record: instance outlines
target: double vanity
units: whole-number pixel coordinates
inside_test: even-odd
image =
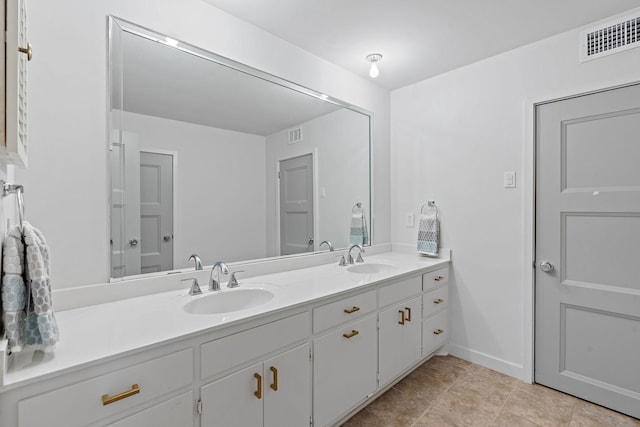
[[[168,275],[161,280],[174,282],[172,290],[59,311],[57,317],[62,337],[55,354],[12,355],[0,391],[0,417],[3,426],[79,426],[90,425],[137,426],[325,426],[339,424],[438,351],[448,341],[449,258],[425,258],[404,250],[391,250],[391,244],[368,249],[363,263],[344,266],[325,262],[334,255],[296,257],[278,261],[289,270],[255,275],[250,266],[242,266],[247,272],[238,274],[239,286],[214,292],[207,291],[208,271]],[[204,293],[189,296],[189,278],[197,278]],[[262,272],[278,268],[263,266]],[[301,265],[324,261],[321,265]]]

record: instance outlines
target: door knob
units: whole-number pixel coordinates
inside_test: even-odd
[[[138,242],[138,240],[134,238],[135,239],[131,239],[129,242],[131,246],[137,246]]]
[[[309,246],[313,245],[314,241],[315,240],[311,237],[310,239],[309,237],[308,244]]]
[[[165,242],[169,242],[171,240],[172,236],[173,235],[167,235],[169,234],[163,236],[163,239]]]
[[[540,267],[542,271],[548,273],[553,271],[554,270],[554,266],[548,261],[544,261],[540,263]]]

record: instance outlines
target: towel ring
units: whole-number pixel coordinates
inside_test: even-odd
[[[424,204],[423,204],[420,210],[421,215],[423,215],[425,212],[425,207],[431,208],[435,209],[436,217],[438,216],[438,209],[435,203],[435,201],[431,200]]]
[[[0,183],[2,186],[2,197],[5,197],[11,194],[15,193],[18,207],[18,216],[19,222],[18,227],[21,233],[23,231],[23,225],[25,218],[25,209],[23,195],[24,191],[24,187],[22,185],[14,184],[10,184],[4,181],[0,181]]]

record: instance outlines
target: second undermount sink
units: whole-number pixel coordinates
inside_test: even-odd
[[[222,291],[214,292],[202,297],[197,297],[185,304],[184,309],[187,312],[193,314],[220,314],[249,309],[268,303],[274,298],[274,293],[267,289],[255,288],[238,288],[236,289],[223,289]]]
[[[366,263],[352,265],[347,268],[348,271],[352,273],[367,274],[375,274],[387,272],[391,271],[394,269],[393,265],[381,263]]]

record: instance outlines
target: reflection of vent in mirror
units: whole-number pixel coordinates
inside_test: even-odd
[[[581,31],[581,61],[584,62],[589,60],[598,58],[640,46],[640,16],[640,12],[635,12],[633,16],[628,16],[600,24],[596,27],[592,27]]]
[[[297,128],[293,129],[290,129],[288,133],[289,137],[288,142],[290,144],[301,142],[303,140],[302,129],[303,128]]]

